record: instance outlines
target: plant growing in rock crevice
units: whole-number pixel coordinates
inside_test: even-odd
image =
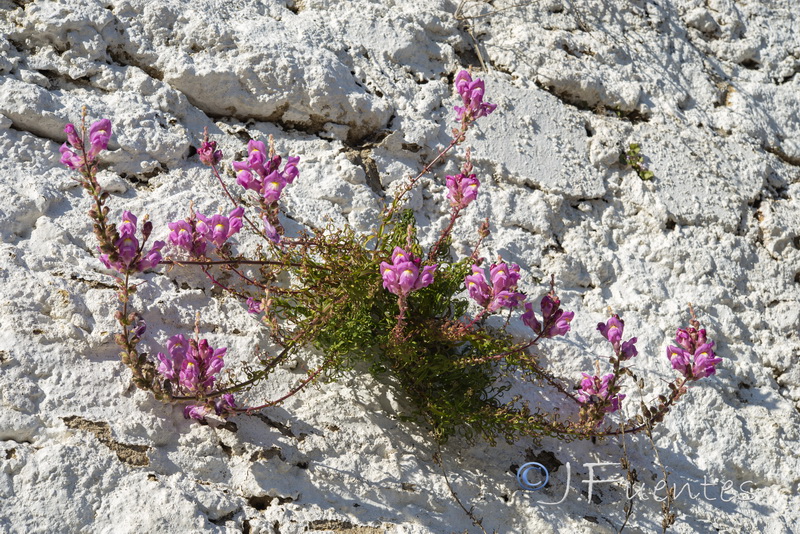
[[[648,167],[645,161],[645,157],[641,152],[641,146],[637,143],[631,143],[626,151],[622,152],[620,155],[620,164],[631,167],[643,181],[648,181],[653,179],[655,175]]]
[[[68,142],[61,147],[62,162],[75,171],[94,205],[91,211],[102,264],[116,273],[120,309],[116,316],[121,331],[114,337],[138,387],[152,392],[161,401],[183,404],[186,417],[202,419],[213,414],[223,417],[258,410],[281,402],[320,378],[334,379],[363,361],[376,376],[391,374],[414,406],[413,418],[428,426],[440,444],[455,434],[485,439],[554,436],[567,440],[639,432],[660,421],[692,381],[713,374],[717,362],[711,342],[692,314],[691,328],[678,331],[677,345],[669,347],[667,357],[682,377],[669,384],[669,392],[632,419],[615,426],[607,423],[606,415],[618,411],[626,395],[621,393],[626,377],[635,375],[623,363],[637,356],[636,337],[623,341],[624,322],[616,314],[597,328],[612,346],[609,373],[586,373],[575,389],[543,368],[532,351],[541,341],[567,335],[575,313],[563,310],[553,282],[536,307],[517,287],[521,267],[497,259],[486,272],[479,245],[488,234],[488,223],[478,228],[478,241],[471,256],[454,261],[450,247],[451,233],[463,212],[478,195],[480,186],[467,149],[460,174],[445,177],[451,211],[449,222],[427,254],[419,244],[414,213],[401,207],[407,194],[415,187],[420,177],[464,142],[476,120],[495,111],[496,106],[484,101],[484,82],[461,70],[454,83],[464,105],[455,107],[458,127],[453,129],[452,141],[415,177],[408,180],[385,208],[373,233],[361,236],[348,227],[311,229],[289,237],[279,221],[281,193],[300,177],[300,158],[277,156],[272,142],[249,141],[245,160],[231,163],[242,191],[236,195],[219,171],[223,155],[206,135],[197,155],[210,168],[230,206],[226,215],[196,213],[191,207],[185,220],[169,222],[166,240],[147,245],[155,225],[146,219],[137,235],[138,219],[126,210],[119,225],[109,222],[109,195],[97,184],[97,158],[111,139],[111,121],[103,118],[88,129],[66,126]],[[227,349],[211,347],[196,328],[195,335],[173,334],[155,358],[139,350],[147,328],[138,312],[130,308],[137,274],[160,265],[200,269],[215,284],[259,318],[280,350],[277,354],[259,357],[234,373],[238,381],[219,379]],[[324,355],[320,364],[299,383],[279,396],[256,405],[241,406],[241,393],[257,382],[268,378],[291,353],[303,346],[316,346]],[[577,407],[576,418],[563,420],[506,394],[515,380],[549,384]],[[510,313],[522,307],[521,322],[531,329],[529,340],[519,341],[501,329],[488,329],[483,320],[492,314]],[[239,254],[232,238],[245,230],[261,238],[261,246],[253,258]],[[256,209],[247,209],[238,194],[252,195]],[[478,313],[468,316],[470,298],[480,308]],[[283,273],[290,273],[290,283],[281,282]]]

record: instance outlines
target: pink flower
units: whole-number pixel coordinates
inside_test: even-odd
[[[227,349],[225,348],[215,350],[209,346],[208,341],[204,339],[197,343],[190,343],[190,349],[187,353],[180,371],[179,384],[184,390],[192,393],[208,391],[213,385],[217,374],[221,371],[224,365],[223,357]]]
[[[227,217],[219,214],[215,214],[209,218],[201,213],[197,213],[197,218],[196,231],[204,238],[218,247],[222,246],[228,238],[237,233],[243,227],[242,217],[244,213],[244,209],[240,206],[231,211]]]
[[[671,346],[667,347],[667,356],[671,363],[674,369],[678,371],[686,378],[693,381],[716,374],[716,364],[722,362],[722,359],[717,357],[712,349],[714,342],[710,341],[698,346],[693,353],[685,349],[679,347]]]
[[[299,174],[297,167],[300,157],[288,157],[283,170],[279,169],[282,159],[277,155],[269,159],[267,149],[263,142],[252,140],[248,142],[248,153],[247,160],[243,162],[233,162],[233,167],[237,172],[237,183],[243,187],[258,192],[262,197],[263,202],[267,207],[278,201],[285,187],[293,182]]]
[[[162,261],[161,249],[165,246],[165,242],[160,240],[155,242],[151,248],[138,263],[136,267],[138,271],[143,271],[157,266]]]
[[[506,263],[501,263],[497,264],[493,264],[490,268],[490,279],[493,285],[493,289],[495,292],[504,291],[511,289],[515,289],[520,278],[520,267],[516,264],[511,264],[510,268]]]
[[[83,154],[84,146],[83,141],[74,125],[70,123],[66,125],[64,131],[67,135],[67,143],[62,144],[59,150],[61,154],[60,162],[72,170],[80,170],[87,168],[93,164],[98,153],[107,148],[112,132],[112,127],[110,119],[102,119],[92,124],[89,131],[90,147],[86,154],[85,161]]]
[[[232,394],[223,394],[222,396],[217,398],[214,402],[214,408],[217,415],[225,415],[234,413],[236,408],[236,404],[234,398]]]
[[[280,234],[275,227],[269,220],[267,216],[265,215],[262,220],[264,227],[265,235],[269,241],[275,244],[280,244],[281,238]]]
[[[261,313],[264,309],[262,301],[258,301],[251,297],[250,296],[247,300],[248,309],[248,313],[255,314]]]
[[[189,347],[189,343],[182,334],[178,334],[169,338],[167,342],[167,348],[169,356],[160,352],[156,355],[160,362],[157,371],[166,378],[172,380],[176,377],[183,365],[184,358]]]
[[[136,216],[129,211],[123,211],[122,218],[122,223],[118,226],[118,230],[120,234],[134,234],[136,231],[138,220]]]
[[[613,373],[607,374],[601,378],[597,376],[591,376],[582,372],[583,378],[577,398],[579,402],[584,403],[603,404],[605,412],[610,413],[619,410],[621,402],[627,395],[616,393],[615,381],[615,377]]]
[[[635,345],[638,338],[634,337],[624,342],[621,342],[624,328],[624,322],[616,313],[605,323],[598,323],[597,329],[612,345],[616,356],[622,361],[630,359],[638,355],[638,351]]]
[[[490,313],[504,307],[513,308],[519,305],[525,298],[524,294],[516,292],[516,286],[520,277],[519,266],[515,264],[508,265],[504,263],[491,265],[490,271],[491,289],[486,281],[484,270],[477,265],[472,266],[473,274],[465,277],[465,285],[470,296]]]
[[[497,105],[489,103],[484,103],[483,100],[485,89],[483,80],[477,78],[473,81],[471,75],[466,70],[462,70],[455,76],[455,87],[462,99],[465,107],[455,106],[454,108],[457,113],[457,120],[469,122],[490,114],[496,109]]]
[[[621,340],[624,326],[624,322],[615,314],[605,323],[598,323],[597,330],[613,345],[617,348]]]
[[[221,246],[227,240],[230,228],[229,221],[227,217],[217,214],[212,216],[209,220],[203,221],[207,224],[206,231],[204,233],[206,238],[217,246]]]
[[[203,405],[188,405],[184,407],[184,417],[187,419],[193,419],[201,421],[205,419],[205,416],[209,414],[211,410],[209,406]]]
[[[466,175],[462,173],[454,176],[446,175],[446,184],[448,191],[448,196],[452,206],[462,209],[469,205],[477,196],[479,184],[475,174]]]
[[[67,142],[71,145],[76,148],[80,147],[82,144],[82,140],[78,134],[77,130],[73,124],[70,123],[65,126],[64,132],[67,134]]]
[[[134,258],[138,255],[139,249],[139,243],[135,236],[131,233],[124,233],[115,243],[119,254],[120,260],[126,265],[130,265]]]
[[[123,214],[123,220],[119,227],[119,238],[114,242],[115,254],[104,253],[98,257],[106,268],[113,269],[123,274],[127,273],[140,272],[158,265],[162,258],[160,251],[166,244],[162,241],[156,241],[147,253],[141,249],[140,243],[135,235],[137,228],[137,218],[131,213],[126,210]],[[143,225],[142,234],[145,241],[152,231],[152,224],[148,221]],[[111,256],[116,256],[115,260],[111,261]]]
[[[215,166],[220,162],[223,156],[222,151],[217,149],[217,143],[214,141],[204,141],[197,152],[200,160],[203,164],[210,166]]]
[[[188,221],[182,220],[168,223],[168,226],[171,231],[168,238],[173,245],[189,250],[193,241],[194,230],[193,226]]]
[[[258,186],[252,187],[250,185],[254,183],[254,179],[250,171],[245,168],[240,170],[237,174],[237,183],[246,189],[253,189],[258,190]],[[237,162],[234,162],[234,168],[237,164]]]
[[[208,404],[196,405],[187,405],[184,409],[184,417],[188,419],[203,420],[210,414],[213,408],[216,415],[225,417],[236,412],[236,404],[232,394],[223,394]]]
[[[92,124],[89,134],[90,142],[91,146],[88,152],[88,156],[92,159],[101,151],[107,148],[112,132],[112,125],[110,119],[102,119]]]
[[[408,253],[399,247],[395,247],[392,256],[392,264],[381,262],[380,269],[383,280],[383,287],[395,295],[404,296],[415,290],[421,289],[433,283],[433,275],[438,265],[420,267],[421,260]]]
[[[633,337],[627,341],[623,342],[620,349],[620,356],[621,360],[627,360],[632,358],[638,355],[638,351],[634,344],[637,342],[637,337]]]
[[[565,335],[570,329],[570,323],[574,316],[574,312],[565,312],[560,309],[560,301],[556,296],[546,295],[542,299],[540,304],[543,320],[541,324],[537,319],[531,303],[525,303],[525,312],[522,316],[523,323],[528,326],[538,335],[545,338],[550,338],[561,335]]]
[[[64,143],[59,150],[62,155],[60,161],[60,163],[66,166],[72,170],[79,170],[83,163],[82,159],[72,150],[68,147],[67,143]]]
[[[704,344],[698,347],[694,355],[694,363],[692,367],[692,375],[697,379],[707,377],[715,374],[716,372],[715,364],[722,362],[722,358],[717,358],[712,348],[714,343],[713,341]]]
[[[698,346],[707,343],[707,335],[705,329],[697,329],[693,327],[690,327],[686,329],[679,329],[676,333],[675,339],[678,345],[690,352],[694,353]]]
[[[288,183],[284,179],[282,175],[276,171],[274,171],[265,179],[261,187],[261,191],[264,201],[268,205],[274,203],[279,199],[283,190]]]
[[[161,352],[156,355],[159,361],[158,372],[166,379],[175,383],[179,391],[196,394],[204,394],[209,393],[215,381],[217,375],[224,366],[223,357],[226,352],[227,348],[213,349],[205,339],[196,342],[192,340],[188,341],[184,336],[179,334],[170,338],[167,343],[168,356]]]
[[[485,307],[490,303],[492,296],[491,288],[489,286],[486,281],[484,271],[479,265],[473,265],[472,270],[473,274],[465,277],[465,283],[469,296],[479,304],[480,306]]]
[[[282,173],[284,178],[288,184],[292,184],[295,178],[299,175],[298,165],[300,158],[296,156],[294,157],[287,157],[287,162]]]
[[[172,244],[187,251],[191,257],[200,257],[205,255],[207,243],[203,235],[198,232],[196,228],[197,221],[193,213],[189,218],[185,220],[167,223],[171,232],[168,237]]]

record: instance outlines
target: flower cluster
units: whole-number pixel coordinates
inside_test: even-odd
[[[200,257],[204,256],[207,248],[207,241],[204,236],[197,230],[197,218],[193,212],[187,219],[168,223],[168,227],[171,231],[168,238],[172,245],[183,249],[189,252],[190,257]]]
[[[467,207],[477,197],[479,182],[475,174],[468,174],[461,173],[454,176],[446,175],[446,184],[448,191],[448,197],[453,207],[460,209]]]
[[[199,341],[189,340],[181,334],[168,338],[167,345],[168,356],[162,352],[158,353],[157,357],[160,363],[157,369],[160,374],[175,385],[178,391],[194,395],[199,397],[210,392],[218,374],[224,366],[223,356],[226,352],[227,348],[213,349],[205,339]],[[218,416],[232,412],[235,407],[235,402],[231,394],[225,394],[213,401],[213,408]],[[210,412],[211,407],[207,405],[187,405],[183,411],[186,418],[202,419]]]
[[[245,210],[240,206],[233,209],[227,217],[219,214],[207,217],[200,213],[196,214],[199,221],[196,226],[197,232],[210,242],[219,247],[223,245],[227,239],[241,230],[243,225],[242,218]]]
[[[581,382],[579,392],[576,397],[583,404],[591,404],[600,406],[604,412],[609,413],[619,410],[621,401],[626,397],[626,395],[618,393],[619,389],[616,385],[616,375],[612,373],[606,374],[602,378],[582,373],[584,378]]]
[[[574,317],[574,311],[564,312],[560,307],[560,301],[556,295],[545,295],[542,299],[540,306],[542,314],[542,323],[538,321],[533,310],[533,306],[529,302],[525,304],[525,312],[522,316],[522,320],[524,324],[532,329],[534,333],[543,338],[550,338],[561,335],[565,335],[570,329],[570,323]]]
[[[615,313],[606,323],[598,323],[597,329],[613,346],[616,356],[622,361],[628,360],[638,355],[638,351],[635,345],[638,338],[634,337],[624,342],[621,341],[624,327],[624,321]]]
[[[242,217],[245,210],[240,206],[231,211],[228,216],[218,214],[208,217],[200,213],[192,213],[188,219],[167,223],[170,230],[169,239],[172,244],[189,252],[192,257],[204,256],[208,242],[220,248],[232,235],[240,231],[243,225]]]
[[[208,141],[207,136],[206,138],[197,152],[200,160],[203,164],[210,166],[215,166],[221,161],[223,156],[222,151],[217,149],[217,143],[214,141]]]
[[[723,360],[717,357],[712,349],[714,342],[707,339],[705,329],[698,329],[691,327],[687,329],[678,329],[675,340],[679,346],[668,346],[667,351],[667,356],[675,370],[677,370],[686,378],[693,381],[716,374],[715,365]]]
[[[258,314],[264,311],[265,307],[264,306],[263,301],[254,299],[253,297],[248,297],[246,303],[248,307],[248,313],[253,314]]]
[[[605,413],[615,412],[620,409],[621,402],[626,396],[619,393],[619,387],[616,382],[627,370],[619,365],[625,361],[637,356],[638,351],[635,345],[637,338],[635,337],[623,342],[624,322],[619,315],[615,314],[605,322],[597,323],[597,329],[601,334],[613,347],[615,358],[611,358],[611,362],[614,366],[614,373],[605,374],[602,378],[596,375],[592,376],[584,373],[576,399],[582,404],[581,416],[584,421],[595,421],[598,425],[602,423]]]
[[[455,86],[463,101],[465,107],[457,106],[453,107],[457,113],[457,121],[470,122],[479,118],[490,114],[497,108],[497,104],[484,103],[483,100],[485,89],[483,80],[477,78],[473,81],[471,75],[466,70],[462,70],[455,76]]]
[[[279,170],[282,158],[276,155],[269,159],[264,142],[252,140],[248,142],[248,156],[245,162],[233,162],[233,167],[237,172],[237,183],[243,187],[257,192],[262,196],[264,205],[268,206],[277,202],[284,188],[292,183],[299,174],[297,166],[300,157],[288,157],[283,170]]]
[[[383,280],[383,287],[392,293],[399,296],[406,296],[412,291],[426,287],[433,282],[433,275],[438,265],[425,266],[420,269],[421,260],[399,247],[395,247],[392,256],[392,265],[381,261],[380,268]]]
[[[505,263],[491,265],[490,276],[491,288],[487,282],[484,270],[478,265],[472,265],[473,274],[465,277],[465,284],[470,297],[472,298],[489,313],[494,312],[503,307],[510,308],[516,307],[524,300],[525,295],[516,291],[516,287],[520,277],[520,268],[516,263],[509,266]]]
[[[103,119],[93,123],[89,129],[90,146],[88,150],[85,149],[83,140],[78,134],[77,130],[73,124],[67,124],[64,130],[67,135],[67,139],[68,143],[64,143],[60,148],[61,157],[60,162],[73,170],[80,170],[90,167],[94,162],[99,152],[107,148],[112,133],[111,122],[109,119]]]
[[[141,246],[135,235],[137,228],[137,219],[130,211],[123,211],[122,222],[118,227],[119,237],[114,243],[114,252],[101,254],[99,258],[106,268],[114,269],[123,274],[135,272],[140,272],[158,265],[162,258],[160,251],[165,245],[165,241],[156,241],[148,252],[144,253],[142,247],[151,234],[153,226],[149,220],[144,223],[142,229],[143,242]]]

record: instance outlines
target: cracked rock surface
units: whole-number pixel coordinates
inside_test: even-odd
[[[99,181],[111,194],[112,219],[124,209],[151,216],[158,240],[166,237],[166,223],[185,217],[190,200],[204,214],[228,208],[214,180],[195,155],[204,127],[219,142],[227,161],[243,154],[247,140],[274,137],[278,153],[300,156],[300,176],[283,197],[287,227],[349,224],[361,233],[371,230],[385,198],[403,177],[418,172],[448,141],[454,118],[452,80],[459,69],[472,66],[499,109],[468,135],[481,193],[455,227],[454,253],[469,254],[479,222],[490,216],[493,225],[483,255],[521,264],[523,290],[537,300],[554,274],[563,304],[577,314],[566,341],[545,346],[541,355],[555,373],[575,383],[608,351],[594,328],[611,310],[624,316],[626,332],[639,338],[636,372],[647,379],[643,397],[650,400],[673,375],[663,352],[693,303],[723,359],[717,375],[696,384],[652,434],[623,440],[640,485],[625,532],[661,531],[662,469],[654,461],[654,445],[676,491],[674,532],[800,532],[800,305],[800,15],[795,0],[543,0],[539,1],[359,0],[105,0],[0,0],[0,368],[0,531],[15,533],[88,532],[295,533],[441,533],[479,531],[453,499],[433,456],[437,449],[424,429],[401,420],[408,403],[395,388],[358,372],[295,396],[279,407],[217,425],[185,421],[180,408],[162,404],[135,388],[114,344],[116,298],[112,279],[98,260],[85,196],[58,159],[66,122],[78,122],[83,104],[92,118],[111,117],[115,134],[103,158]],[[588,501],[589,462],[614,464],[594,468],[594,478],[621,478],[622,441],[566,443],[548,438],[494,446],[451,441],[443,450],[452,488],[491,532],[617,532],[624,521],[625,485],[597,483]],[[269,345],[264,331],[238,302],[221,296],[197,273],[159,270],[145,274],[135,302],[147,302],[148,351],[155,354],[169,335],[192,330],[196,311],[211,345],[228,347],[229,367]],[[435,167],[410,199],[428,246],[449,220],[443,176],[457,172],[459,158]],[[317,354],[301,351],[294,362],[250,394],[254,404],[299,381]],[[525,492],[516,484],[516,468],[532,460],[548,466],[551,482],[542,492]],[[619,156],[637,143],[654,178],[644,182]],[[560,402],[555,391],[520,388],[518,394],[549,407]],[[517,317],[511,330],[524,333]]]

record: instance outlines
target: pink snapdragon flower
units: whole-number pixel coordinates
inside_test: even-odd
[[[617,345],[620,343],[624,327],[624,323],[615,313],[606,323],[598,323],[597,330],[613,345]]]
[[[249,296],[246,302],[248,307],[248,313],[252,314],[256,314],[260,313],[264,311],[264,306],[262,300],[257,300]]]
[[[72,170],[80,170],[83,166],[84,162],[82,158],[77,155],[73,150],[68,147],[67,143],[63,143],[59,150],[61,154],[60,163],[66,166]]]
[[[118,226],[118,230],[120,234],[135,234],[138,222],[138,218],[129,211],[125,210],[122,215],[122,222]]]
[[[561,335],[565,335],[570,329],[570,323],[574,317],[574,311],[564,312],[560,307],[560,301],[557,296],[546,295],[541,299],[540,308],[542,312],[542,324],[538,321],[533,310],[532,303],[525,303],[525,312],[522,316],[523,323],[528,326],[538,335],[544,338],[550,338]]]
[[[235,413],[236,405],[233,395],[228,393],[214,399],[210,406],[208,404],[202,405],[187,405],[184,409],[184,417],[188,419],[202,420],[213,411],[219,416],[223,416]]]
[[[162,258],[160,251],[165,245],[165,241],[156,241],[147,253],[141,250],[140,242],[135,235],[137,228],[137,218],[126,210],[123,214],[123,220],[118,228],[119,238],[113,243],[116,250],[116,258],[113,262],[107,253],[101,254],[99,258],[106,268],[113,269],[123,274],[135,272],[140,272],[158,265]],[[149,220],[143,224],[142,232],[145,242],[152,232],[152,224]]]
[[[198,232],[206,239],[218,247],[222,246],[228,238],[240,231],[243,225],[242,218],[244,210],[240,205],[231,211],[227,217],[219,214],[207,217],[200,213],[197,214],[198,222],[196,228]]]
[[[624,361],[632,358],[638,355],[638,351],[635,345],[637,341],[636,337],[631,338],[625,342],[621,342],[624,329],[624,322],[616,313],[606,322],[597,323],[597,329],[612,345],[617,356]]]
[[[500,263],[491,265],[490,274],[491,288],[486,279],[484,269],[477,265],[472,266],[473,274],[465,277],[465,285],[471,298],[490,313],[504,307],[513,308],[519,305],[524,300],[525,295],[516,291],[516,287],[520,277],[520,267],[515,264]]]
[[[211,393],[215,381],[224,366],[223,358],[226,352],[226,348],[216,349],[212,348],[205,339],[199,341],[187,340],[185,336],[178,334],[170,338],[167,342],[167,355],[160,351],[157,356],[159,363],[157,370],[165,379],[171,381],[180,393],[202,396]],[[188,418],[202,419],[213,410],[219,415],[231,413],[236,406],[233,396],[228,393],[204,405],[187,405],[184,410],[184,416]]]
[[[188,340],[182,334],[178,334],[169,338],[166,344],[169,357],[162,353],[156,354],[160,362],[157,371],[169,380],[174,380],[179,374],[182,367],[186,354],[190,347]]]
[[[693,381],[716,374],[716,364],[722,362],[721,358],[717,358],[713,350],[714,341],[708,340],[705,329],[687,328],[689,329],[679,329],[676,334],[676,341],[679,346],[668,346],[667,351],[667,356],[675,370],[679,371],[686,378]]]
[[[438,265],[425,266],[420,269],[421,260],[408,253],[399,247],[395,247],[392,256],[392,264],[381,262],[380,267],[383,280],[383,287],[392,293],[399,296],[407,296],[411,291],[424,288],[432,283],[434,272]]]
[[[462,99],[464,106],[455,106],[454,108],[457,113],[456,119],[461,122],[470,122],[479,118],[490,114],[496,109],[497,105],[483,102],[485,88],[483,80],[477,78],[473,81],[469,72],[465,70],[461,70],[455,77],[455,87]]]
[[[466,208],[477,196],[478,188],[480,184],[475,174],[468,174],[461,173],[454,176],[446,175],[446,184],[448,191],[448,197],[453,207],[460,209]]]
[[[576,397],[579,402],[584,403],[604,404],[604,411],[608,413],[619,411],[621,402],[627,395],[616,393],[615,382],[615,375],[612,373],[604,375],[602,378],[582,373],[584,378],[581,382],[580,388]]]
[[[191,257],[200,257],[204,256],[207,248],[207,242],[203,235],[197,229],[197,219],[193,212],[189,219],[168,223],[168,226],[171,231],[168,238],[172,245],[183,249],[187,251]]]
[[[199,158],[202,163],[209,166],[215,166],[222,160],[223,156],[222,151],[217,149],[217,143],[214,141],[208,141],[206,138],[203,142],[197,152]]]
[[[300,157],[288,157],[283,170],[279,170],[282,159],[277,155],[269,159],[267,150],[263,142],[252,140],[248,142],[248,156],[245,162],[233,162],[233,167],[237,172],[237,182],[246,189],[250,189],[261,194],[264,204],[270,205],[278,201],[284,188],[292,183],[299,174],[297,166]]]
[[[67,142],[71,145],[76,148],[80,147],[82,144],[81,138],[78,134],[76,127],[71,123],[69,123],[65,126],[64,131],[67,135]]]
[[[102,119],[92,124],[89,131],[89,135],[90,145],[84,156],[84,143],[75,126],[70,123],[66,125],[64,130],[67,135],[67,143],[62,144],[59,150],[62,156],[60,162],[72,170],[79,170],[86,169],[93,164],[100,151],[107,149],[112,133],[112,125],[110,119]]]
[[[197,343],[190,343],[190,349],[187,353],[179,374],[179,383],[182,388],[190,393],[205,392],[213,386],[216,376],[220,372],[224,365],[223,357],[226,352],[227,348],[215,349],[209,346],[208,341],[204,339]]]
[[[638,351],[635,345],[638,339],[637,337],[634,337],[622,343],[620,348],[619,355],[621,360],[627,360],[632,358],[638,355]]]
[[[108,146],[112,132],[112,125],[110,119],[102,119],[92,124],[89,131],[90,144],[90,148],[87,154],[89,158],[94,159],[100,151],[105,150]]]
[[[192,212],[188,218],[184,220],[168,223],[170,230],[169,240],[174,246],[184,249],[193,257],[204,256],[208,242],[220,248],[232,236],[240,231],[243,226],[242,218],[245,210],[240,206],[231,211],[228,216],[218,214],[208,217],[202,214]]]
[[[264,228],[264,234],[267,239],[275,244],[280,244],[281,240],[281,236],[277,229],[269,220],[268,216],[264,215],[262,219],[263,224]]]

